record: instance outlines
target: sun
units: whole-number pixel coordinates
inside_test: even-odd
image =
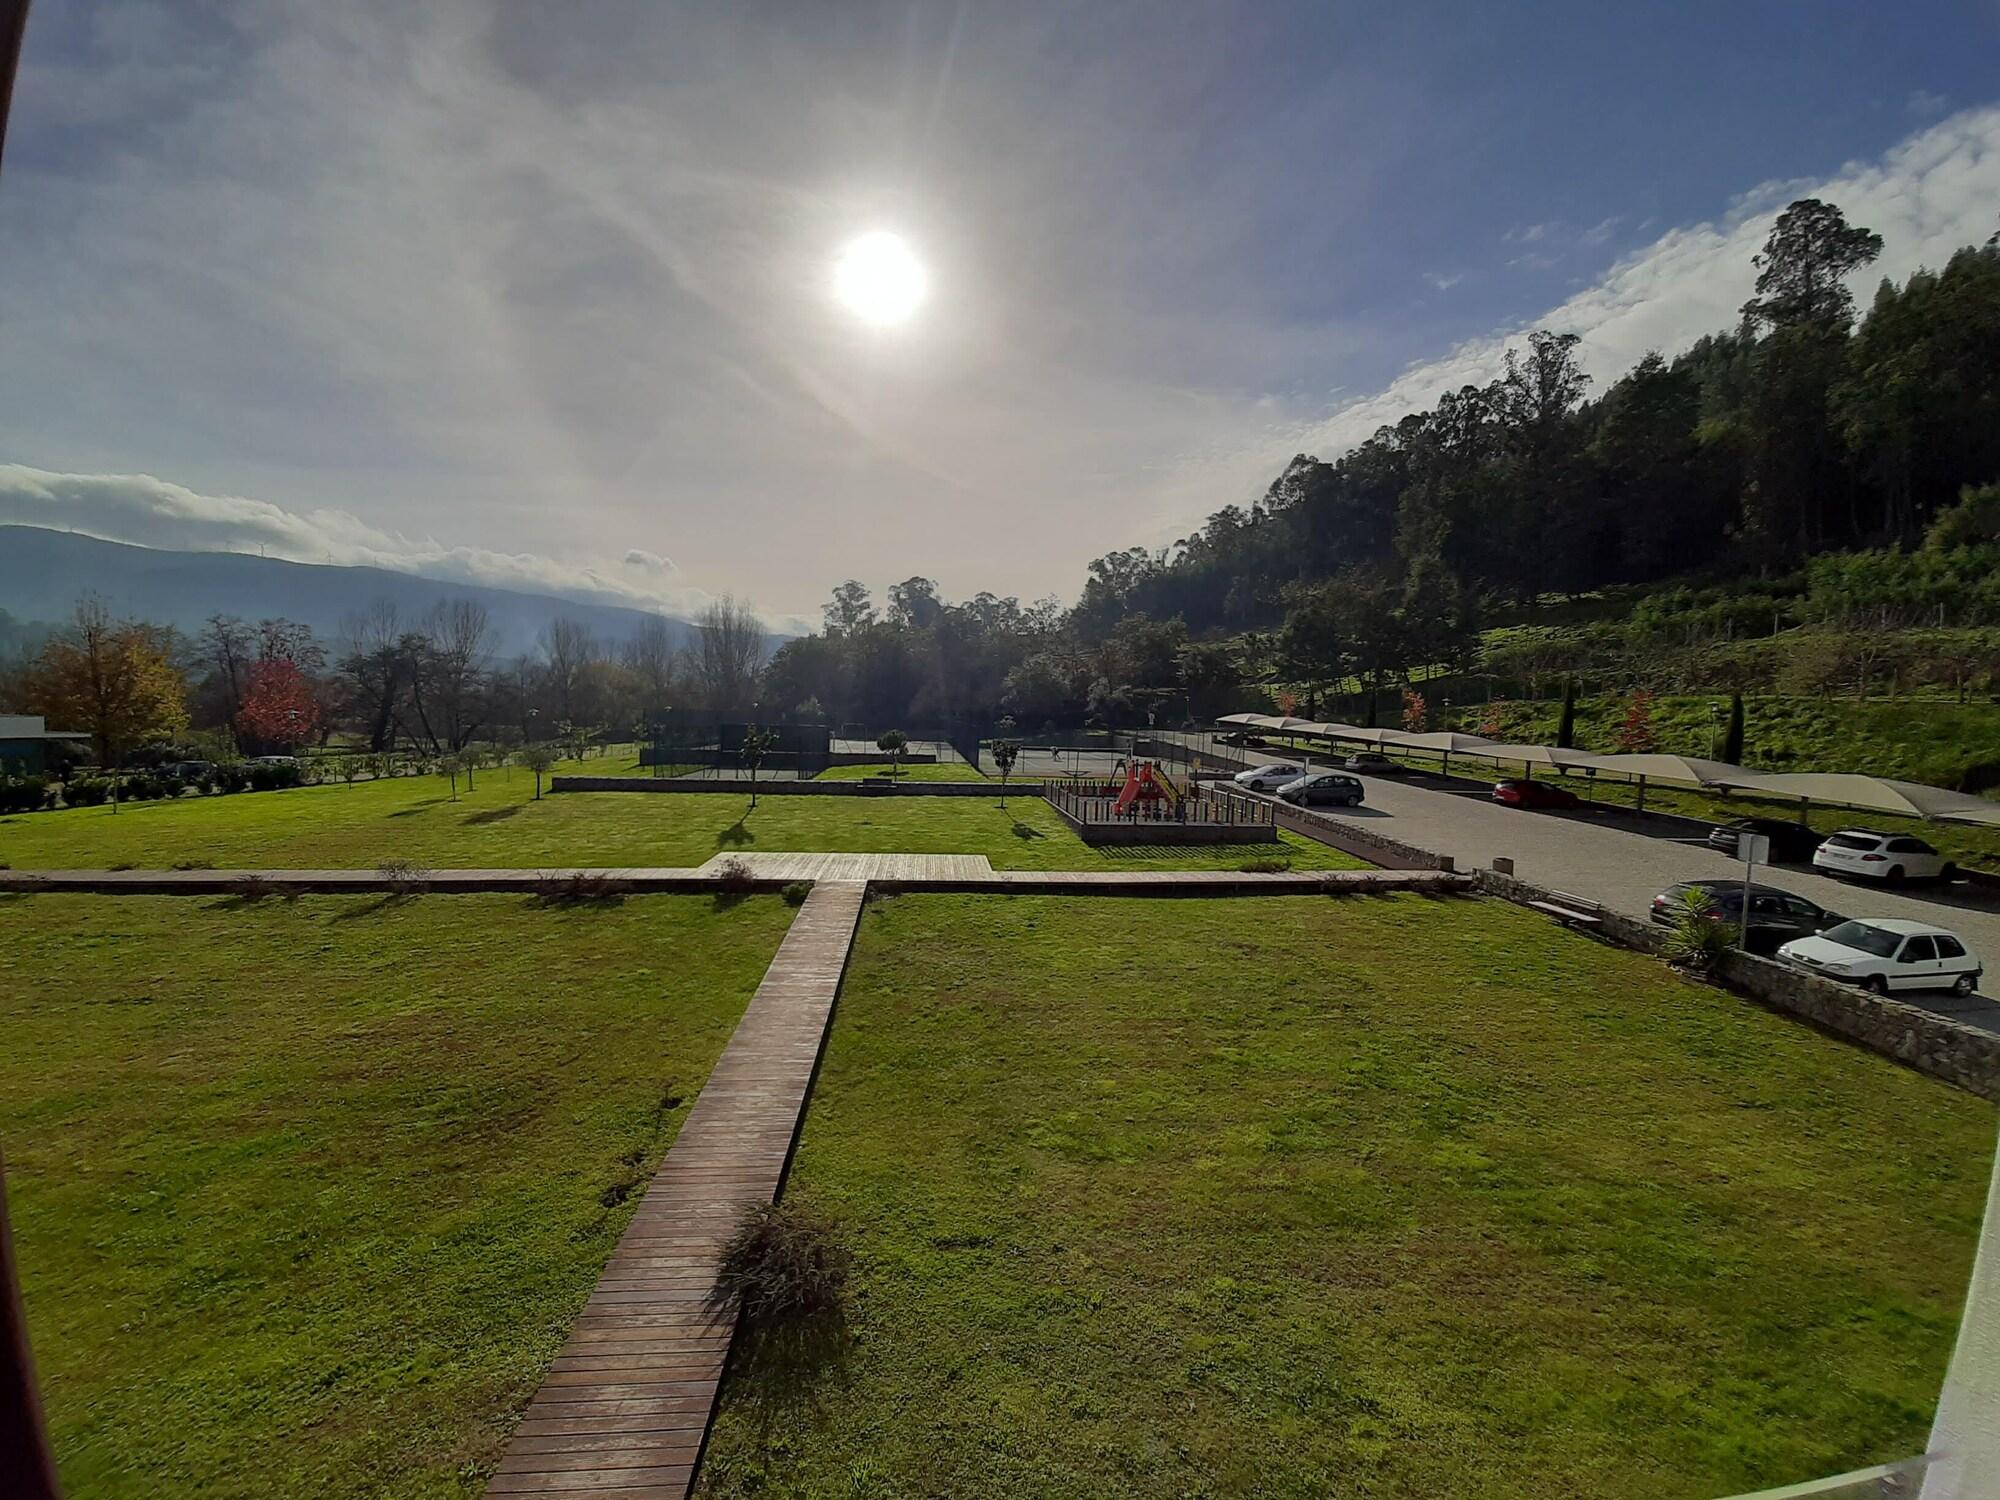
[[[842,250],[834,266],[833,287],[837,299],[851,312],[870,324],[886,327],[905,323],[923,303],[929,290],[929,275],[906,240],[890,231],[872,231],[853,240]]]

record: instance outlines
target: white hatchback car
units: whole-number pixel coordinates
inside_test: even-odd
[[[1856,828],[1835,833],[1820,844],[1813,856],[1813,867],[1830,875],[1899,884],[1907,880],[1953,880],[1957,874],[1956,866],[1924,841],[1910,836]]]
[[[1234,784],[1247,790],[1261,792],[1273,792],[1304,776],[1304,768],[1298,765],[1281,763],[1256,767],[1236,774],[1232,779]]]
[[[1819,934],[1794,940],[1779,947],[1777,957],[1811,973],[1855,983],[1879,994],[1892,989],[1948,989],[1961,996],[1974,993],[1984,973],[1981,961],[1955,933],[1922,923],[1886,918],[1847,920]]]

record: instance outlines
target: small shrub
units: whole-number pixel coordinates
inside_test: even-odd
[[[1699,889],[1683,892],[1681,907],[1666,939],[1663,951],[1670,963],[1696,973],[1706,974],[1712,972],[1738,940],[1738,927],[1713,915],[1709,897]]]
[[[543,907],[565,907],[596,904],[609,904],[621,900],[627,886],[610,877],[582,872],[568,873],[544,872],[536,880],[534,903]]]
[[[408,896],[426,888],[433,872],[430,868],[407,859],[396,858],[381,862],[377,867],[377,872],[387,883],[392,895]]]
[[[183,858],[172,863],[170,868],[177,871],[185,871],[208,870],[215,868],[212,860],[205,858]]]
[[[266,876],[251,874],[243,877],[237,882],[236,890],[239,901],[249,904],[254,904],[275,893],[274,884]]]
[[[1272,857],[1257,857],[1242,862],[1237,868],[1243,873],[1286,873],[1292,868],[1290,859]]]
[[[733,1309],[752,1325],[766,1328],[798,1322],[841,1312],[852,1258],[838,1238],[837,1227],[829,1217],[799,1205],[756,1205],[746,1210],[723,1251],[710,1301],[719,1310]]]
[[[29,775],[17,778],[0,776],[0,813],[28,812],[53,807],[56,799],[56,790],[46,777],[38,775]]]
[[[731,857],[723,860],[717,865],[713,879],[722,890],[733,892],[746,892],[754,889],[755,879],[748,865],[741,858]]]
[[[300,767],[295,764],[260,763],[251,766],[248,771],[248,784],[252,790],[263,791],[292,788],[302,784],[302,773]]]
[[[251,771],[240,762],[230,762],[218,765],[214,778],[216,790],[221,793],[234,793],[244,791],[251,783]]]
[[[801,906],[811,894],[812,884],[806,881],[794,881],[786,885],[781,892],[786,904],[794,907]]]
[[[63,799],[69,805],[75,807],[101,806],[109,799],[110,785],[108,779],[92,777],[75,779],[65,783],[63,787]]]

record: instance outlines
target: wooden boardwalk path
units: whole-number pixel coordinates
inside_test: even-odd
[[[796,852],[719,854],[701,866],[698,873],[714,877],[724,865],[739,864],[759,881],[861,881],[890,880],[919,883],[990,880],[995,873],[986,855],[957,854]]]
[[[1010,894],[1179,895],[1285,895],[1403,889],[1468,891],[1474,883],[1469,875],[1419,870],[1302,871],[1251,873],[1227,870],[1100,869],[1077,871],[993,870],[984,855],[772,853],[741,856],[755,889],[776,890],[794,881],[865,883],[888,892],[944,891]],[[605,879],[627,893],[712,893],[719,884],[718,860],[698,868],[641,867],[441,869],[398,879],[370,870],[0,870],[0,892],[68,892],[119,895],[237,896],[254,881],[267,893],[387,894],[415,885],[417,892],[435,894],[505,893],[536,894],[546,881],[581,876]]]
[[[734,1319],[716,1319],[707,1304],[719,1252],[745,1207],[777,1200],[867,887],[858,881],[822,881],[804,903],[561,1351],[537,1392],[487,1489],[490,1497],[606,1495],[631,1500],[686,1496],[693,1479],[721,1380]]]

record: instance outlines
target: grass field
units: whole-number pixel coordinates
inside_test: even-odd
[[[898,774],[898,780],[924,782],[982,782],[990,779],[977,769],[962,761],[903,765]],[[862,780],[888,774],[888,766],[862,765],[831,767],[818,775],[820,780]],[[998,780],[996,775],[993,779],[997,788]]]
[[[1621,951],[1563,935],[1501,904],[1400,897],[1167,903],[907,896],[869,907],[787,1193],[835,1212],[857,1254],[851,1353],[814,1412],[791,1407],[764,1433],[739,1382],[710,1445],[703,1490],[710,1495],[1251,1495],[1713,1497],[1920,1452],[1966,1284],[1996,1128],[1991,1106]]]
[[[1355,868],[1361,863],[1328,847],[1285,834],[1281,850],[1265,845],[1097,850],[1084,845],[1037,795],[1015,793],[1003,809],[996,797],[867,799],[768,795],[751,811],[747,796],[731,793],[561,793],[533,800],[533,777],[519,770],[483,773],[455,802],[440,778],[407,778],[271,792],[36,813],[0,818],[0,862],[18,869],[134,865],[153,869],[200,861],[218,867],[369,868],[393,858],[435,867],[537,867],[546,865],[697,866],[721,851],[984,853],[998,869],[1233,868],[1248,859],[1279,855],[1300,868]]]
[[[777,899],[634,898],[614,907],[542,911],[514,897],[231,901],[0,895],[0,1130],[31,1329],[65,1486],[72,1497],[474,1496],[631,1211],[626,1194],[656,1167],[776,947],[790,913]]]

